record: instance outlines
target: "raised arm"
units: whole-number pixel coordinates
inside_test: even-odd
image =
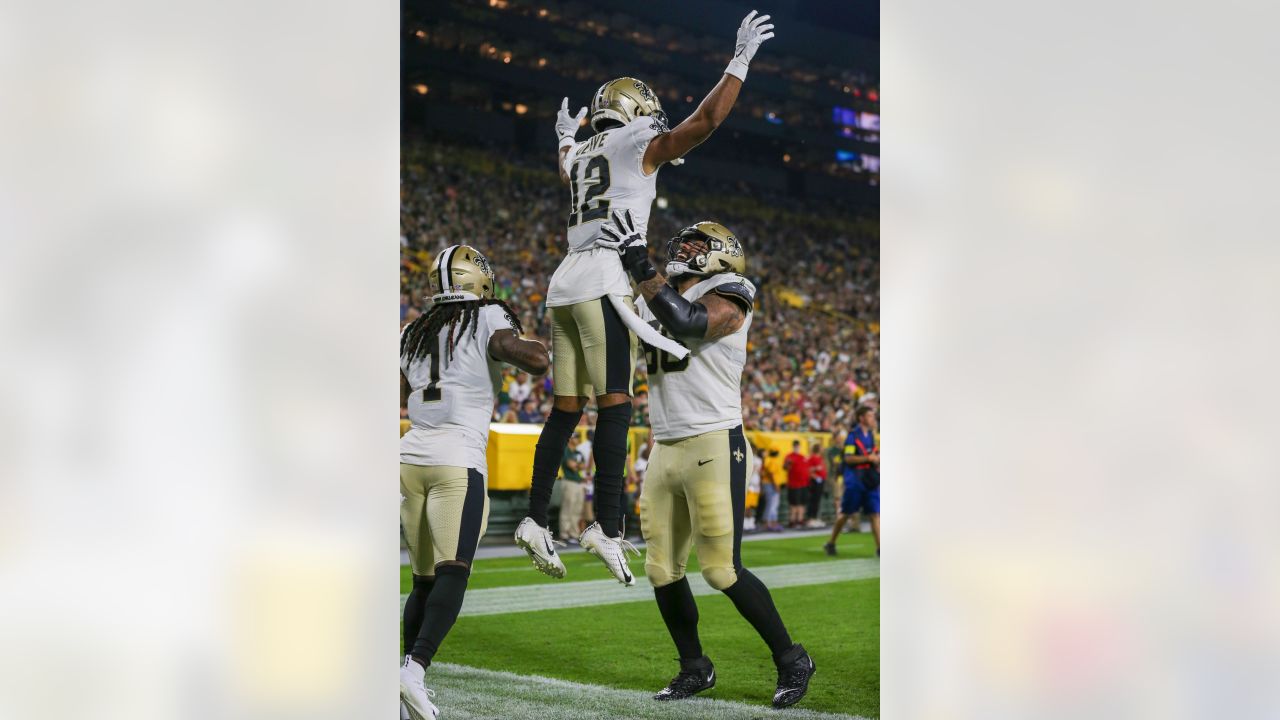
[[[540,376],[548,372],[550,361],[546,347],[540,342],[519,337],[514,330],[505,329],[494,332],[488,344],[488,351],[491,356],[527,372],[534,376]]]
[[[558,112],[555,127],[559,141],[557,168],[562,183],[568,185],[571,180],[565,168],[567,155],[574,145],[576,133],[587,110],[586,106],[581,108],[576,116],[569,115],[568,106],[568,99],[566,96],[562,102],[562,107]]]
[[[728,116],[734,105],[746,76],[749,63],[762,42],[774,36],[768,15],[756,17],[756,11],[752,11],[743,20],[738,30],[734,56],[721,79],[699,105],[695,112],[669,132],[653,138],[646,149],[643,160],[643,171],[649,175],[662,164],[682,157],[707,139]]]

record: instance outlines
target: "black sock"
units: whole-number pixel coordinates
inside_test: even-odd
[[[412,649],[422,626],[426,603],[435,580],[434,576],[422,576],[414,575],[412,589],[406,601],[403,614],[403,630],[404,652],[409,653]]]
[[[560,469],[569,438],[580,420],[582,411],[569,412],[553,408],[546,421],[537,443],[533,463],[532,486],[530,492],[529,515],[538,525],[544,527],[548,526],[547,509],[552,494],[554,483]]]
[[[438,567],[436,580],[427,600],[421,629],[412,647],[410,654],[425,666],[429,665],[443,640],[455,622],[462,604],[469,577],[469,568],[456,565],[443,565]]]
[[[698,635],[698,610],[686,576],[682,577],[679,581],[654,589],[655,597],[661,614],[682,660],[702,658],[703,652]]]
[[[793,645],[790,637],[778,613],[767,587],[755,576],[743,567],[736,570],[737,581],[722,592],[731,599],[738,611],[755,629],[768,646],[775,657],[787,651]]]
[[[594,485],[594,505],[595,515],[605,535],[610,538],[617,537],[620,533],[621,496],[625,469],[628,432],[633,405],[628,401],[598,410],[593,451],[597,470]]]

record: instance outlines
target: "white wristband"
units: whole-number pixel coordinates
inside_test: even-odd
[[[747,75],[748,65],[736,57],[730,61],[724,73],[738,78],[739,80],[744,81]]]
[[[563,149],[577,143],[573,136],[566,136],[561,138],[558,145],[558,149]]]

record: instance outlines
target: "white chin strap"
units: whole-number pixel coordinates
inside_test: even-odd
[[[669,261],[666,266],[666,274],[669,278],[691,273],[691,271],[687,262],[679,261]]]

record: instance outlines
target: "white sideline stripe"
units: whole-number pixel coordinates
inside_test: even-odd
[[[653,592],[642,573],[637,579],[637,585],[629,588],[611,579],[479,589],[466,592],[460,616],[479,616],[654,600]],[[772,589],[879,577],[879,561],[874,559],[852,559],[847,560],[761,567],[750,570],[767,586]],[[719,594],[698,573],[687,575],[694,596]],[[401,611],[407,595],[401,595]],[[525,572],[537,572],[529,567]]]
[[[629,720],[687,720],[694,718],[713,720],[758,720],[768,718],[785,718],[789,720],[869,720],[863,717],[813,711],[799,706],[777,711],[768,706],[699,697],[675,702],[653,701],[651,692],[615,688],[444,663],[433,663],[427,674],[426,683],[436,693],[435,702],[449,720],[461,719],[500,718],[507,720],[544,720],[551,717],[560,720],[595,720],[602,718]]]

